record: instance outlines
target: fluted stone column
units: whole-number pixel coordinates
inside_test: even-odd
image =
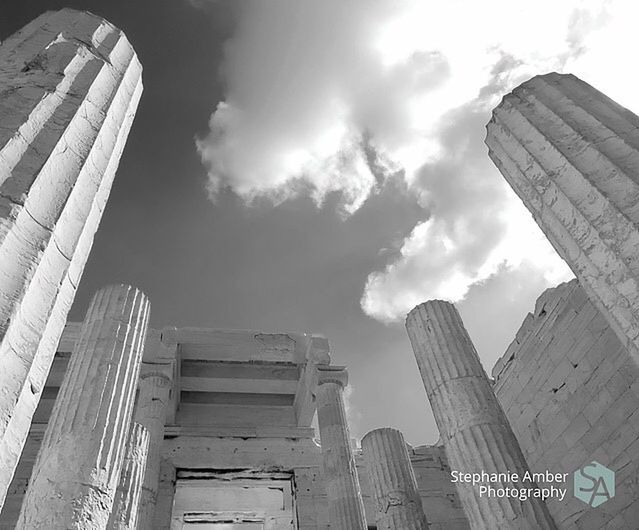
[[[408,314],[406,326],[426,390],[445,449],[451,470],[466,473],[517,473],[522,479],[528,467],[519,445],[500,405],[497,400],[472,342],[454,305],[436,300],[419,305]],[[480,495],[479,486],[466,483],[457,483],[461,503],[472,529],[514,529],[523,530],[556,529],[555,525],[544,503],[536,497],[522,502],[515,498]],[[487,484],[494,487],[519,488],[535,487],[534,483],[519,481]]]
[[[486,140],[490,156],[508,182],[526,206],[555,249],[571,268],[588,294],[634,357],[639,360],[639,117],[574,76],[552,73],[532,78],[504,97],[499,106],[494,109]]]
[[[155,530],[155,515],[161,460],[161,448],[164,438],[164,432],[166,413],[172,385],[172,381],[167,372],[151,369],[147,372],[142,374],[139,384],[139,394],[137,408],[135,416],[137,422],[144,426],[149,431],[149,445],[147,461],[141,495],[138,519],[138,530]]]
[[[322,452],[322,471],[327,495],[331,528],[337,530],[366,530],[366,525],[362,497],[350,439],[343,398],[343,390],[348,381],[346,369],[327,366],[318,367],[318,385],[316,389],[316,401]]]
[[[428,530],[428,524],[419,493],[415,476],[403,436],[400,431],[389,428],[380,428],[367,433],[362,440],[362,450],[373,489],[376,505],[376,522],[378,530]]]
[[[119,480],[111,513],[107,527],[110,530],[136,530],[136,526],[140,497],[141,493],[149,441],[149,432],[141,425],[135,422],[131,428]]]
[[[104,529],[109,519],[119,478],[130,428],[141,359],[148,326],[149,304],[145,295],[133,287],[122,285],[115,285],[101,289],[93,297],[51,415],[24,500],[17,528],[27,530],[48,530],[54,528],[85,530]]]
[[[92,244],[131,125],[142,90],[141,67],[134,51],[122,32],[101,18],[91,14],[65,9],[45,13],[0,44],[0,367],[0,506],[4,499],[22,448]]]

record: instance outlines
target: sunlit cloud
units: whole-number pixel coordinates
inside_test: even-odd
[[[213,201],[221,189],[230,189],[250,203],[264,197],[276,204],[301,195],[311,196],[319,207],[330,193],[340,196],[339,213],[347,219],[390,179],[402,179],[424,208],[424,215],[382,269],[370,272],[361,301],[363,311],[381,321],[399,320],[418,302],[433,298],[461,301],[472,287],[505,270],[535,270],[550,285],[571,275],[489,160],[483,142],[491,109],[517,84],[534,75],[551,71],[571,71],[627,106],[637,106],[637,75],[632,68],[620,68],[614,58],[639,46],[639,38],[631,25],[639,10],[634,2],[603,0],[522,2],[510,0],[426,2],[418,1],[276,1],[268,2],[250,1],[243,4],[236,33],[228,44],[223,73],[227,94],[211,116],[209,133],[197,139],[197,148],[208,171],[208,190]]]

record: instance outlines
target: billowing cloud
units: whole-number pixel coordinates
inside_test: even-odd
[[[506,73],[514,73],[521,63],[505,55],[494,68],[492,82],[481,89],[477,98],[442,117],[437,133],[440,149],[436,159],[423,165],[416,173],[413,188],[429,213],[429,217],[417,225],[405,239],[397,257],[382,271],[370,273],[360,305],[366,313],[382,321],[392,321],[403,317],[412,307],[425,300],[439,298],[456,302],[464,298],[471,287],[486,280],[499,272],[524,266],[531,267],[546,280],[546,286],[571,278],[570,270],[551,248],[524,207],[502,179],[498,178],[484,146],[485,128],[495,95],[503,93],[500,85],[517,83],[505,78]]]
[[[271,2],[248,2],[241,13],[236,35],[228,44],[224,73],[228,95],[211,116],[209,135],[197,140],[198,149],[209,171],[209,190],[213,195],[222,187],[229,187],[249,201],[263,195],[277,202],[302,193],[310,194],[319,205],[329,192],[341,192],[343,210],[349,214],[358,209],[383,178],[401,169],[401,165],[390,156],[392,150],[402,148],[415,137],[408,102],[416,94],[424,94],[441,84],[449,74],[446,60],[439,51],[417,50],[392,65],[386,64],[376,45],[383,22],[402,11],[391,2],[356,0],[351,2],[302,0],[294,2],[280,0]],[[370,153],[374,153],[376,164],[372,167]]]
[[[550,284],[571,276],[486,155],[484,127],[500,97],[526,78],[553,70],[573,72],[628,106],[635,99],[637,75],[612,59],[638,46],[639,36],[629,25],[636,17],[634,2],[603,0],[525,2],[509,0],[426,2],[416,0],[250,1],[242,4],[237,31],[228,45],[223,75],[227,94],[210,118],[210,133],[197,139],[197,147],[208,170],[210,196],[227,187],[249,202],[265,196],[275,203],[306,193],[320,205],[329,193],[339,193],[344,217],[356,211],[388,178],[402,179],[424,208],[423,220],[416,225],[384,269],[370,273],[360,304],[368,315],[383,321],[398,320],[417,303],[430,298],[462,299],[469,289],[504,271],[535,271]]]

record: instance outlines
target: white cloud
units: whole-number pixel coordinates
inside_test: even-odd
[[[213,194],[226,185],[249,201],[264,195],[277,202],[307,192],[320,204],[329,192],[340,192],[345,213],[351,213],[361,206],[378,182],[402,166],[391,156],[394,149],[402,149],[419,134],[413,127],[409,103],[414,94],[424,94],[438,85],[448,74],[446,61],[438,51],[418,50],[390,66],[385,64],[375,45],[377,33],[387,20],[403,9],[402,5],[382,1],[354,0],[349,2],[302,0],[294,2],[280,0],[269,2],[248,2],[240,17],[237,33],[228,45],[224,70],[228,95],[211,116],[209,135],[197,140],[198,149],[209,171],[209,189]],[[385,174],[373,174],[365,149],[373,150],[384,163]]]
[[[540,0],[535,3],[509,0],[425,2],[421,1],[309,0],[259,2],[255,0],[243,4],[237,32],[228,45],[224,71],[227,96],[211,116],[209,134],[196,142],[209,174],[209,189],[213,196],[222,187],[229,187],[249,202],[263,196],[277,203],[300,194],[309,194],[319,205],[331,191],[341,194],[341,213],[346,216],[356,211],[387,177],[404,178],[425,209],[424,219],[406,238],[397,256],[384,270],[370,273],[361,304],[366,314],[385,321],[399,319],[418,302],[436,297],[460,301],[473,284],[481,283],[502,269],[533,268],[551,284],[570,275],[487,157],[483,143],[485,122],[501,96],[527,77],[553,70],[571,71],[626,105],[637,104],[637,74],[627,65],[620,67],[620,54],[629,54],[639,46],[639,36],[631,25],[637,18],[637,3],[621,0]],[[379,163],[371,164],[371,152]]]
[[[516,199],[503,202],[504,210],[498,213],[488,209],[489,217],[476,219],[475,215],[465,216],[450,224],[444,220],[434,217],[417,225],[404,241],[399,258],[388,265],[384,271],[370,273],[360,305],[367,314],[381,321],[390,322],[403,318],[410,309],[423,301],[433,299],[444,299],[454,302],[463,300],[471,287],[488,279],[497,273],[525,266],[544,279],[546,286],[555,285],[572,277],[572,273],[564,262],[557,256],[523,207]]]
[[[572,72],[628,105],[632,105],[632,86],[636,91],[638,76],[630,70],[611,67],[611,58],[639,43],[628,26],[636,7],[624,2],[564,2],[553,5],[546,2],[530,4],[524,9],[516,3],[491,2],[504,10],[487,9],[487,15],[477,11],[469,17],[475,21],[463,29],[476,45],[469,58],[463,58],[463,44],[452,43],[443,52],[451,64],[451,84],[464,84],[449,101],[463,101],[459,106],[445,114],[431,134],[439,143],[438,152],[414,173],[413,189],[423,197],[430,210],[430,218],[416,226],[405,239],[398,256],[384,270],[370,273],[361,301],[362,308],[370,316],[387,322],[401,319],[413,307],[424,300],[441,298],[456,302],[464,298],[472,286],[480,284],[497,274],[520,270],[541,277],[548,287],[573,276],[567,266],[560,260],[528,213],[488,160],[483,142],[485,126],[498,99],[522,81],[536,74],[554,70]],[[418,17],[410,16],[406,20],[408,29]],[[485,32],[483,37],[473,32],[473,26]],[[473,90],[476,97],[466,99]],[[501,58],[490,57],[497,51]],[[467,63],[468,69],[456,67]]]

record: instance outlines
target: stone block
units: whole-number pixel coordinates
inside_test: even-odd
[[[613,402],[613,398],[606,388],[607,387],[602,387],[594,394],[590,400],[586,402],[582,410],[584,415],[588,420],[591,425],[594,425],[605,412],[609,409]]]

